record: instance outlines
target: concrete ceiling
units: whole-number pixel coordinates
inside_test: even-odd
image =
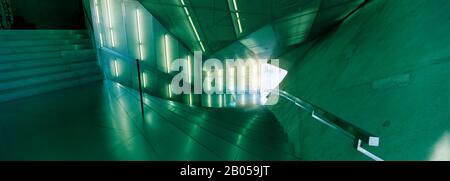
[[[267,46],[264,34],[258,38],[254,38],[250,41],[241,41],[256,31],[261,29],[267,25],[271,25],[273,30],[274,37],[269,37],[276,41],[276,52],[282,52],[288,47],[302,43],[309,39],[322,33],[341,20],[365,1],[363,0],[236,0],[242,28],[242,34],[239,30],[234,7],[233,0],[184,0],[201,39],[206,49],[206,54],[212,54],[230,45],[239,40],[246,47],[252,51],[260,51],[267,48]],[[165,27],[192,51],[201,50],[200,45],[197,40],[194,31],[191,26],[182,5],[181,0],[139,0]]]

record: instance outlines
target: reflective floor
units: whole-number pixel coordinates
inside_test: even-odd
[[[217,109],[197,107],[192,107],[182,104],[144,95],[145,105],[145,120],[143,120],[140,110],[139,97],[136,91],[108,81],[87,84],[81,87],[64,90],[7,103],[0,104],[0,160],[298,160],[293,154],[293,149],[279,123],[269,111],[263,107],[257,107],[242,109]]]

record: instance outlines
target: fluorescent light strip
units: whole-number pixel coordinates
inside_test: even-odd
[[[172,85],[168,84],[168,88],[169,98],[172,98],[172,91],[171,86]]]
[[[103,35],[100,31],[99,35],[101,48],[102,46],[103,48],[103,43],[104,45],[103,40]]]
[[[243,76],[239,78],[241,78],[241,81],[238,81],[239,85],[238,86],[238,90],[241,92],[245,93],[246,89],[246,82],[247,78],[246,73],[246,66],[244,66],[240,68],[241,73],[240,76]],[[239,76],[239,74],[237,75]]]
[[[142,75],[143,83],[143,87],[146,88],[147,86],[147,75],[144,71]]]
[[[168,36],[166,33],[164,36],[164,44],[166,64],[166,69],[167,73],[170,73],[170,64],[169,53]],[[170,99],[172,96],[172,92],[170,82],[168,85],[168,93]]]
[[[110,8],[110,0],[107,0],[107,11],[108,13],[109,27],[111,39],[111,44],[114,49],[115,46],[115,40],[112,26],[112,22]]]
[[[95,3],[95,12],[97,19],[97,26],[99,33],[100,31],[99,35],[100,43],[100,47],[103,47],[103,36],[101,32],[100,17],[100,15],[98,5],[98,0],[95,0],[94,5]]]
[[[100,24],[99,10],[98,5],[98,0],[95,0],[95,11],[97,19],[97,24]]]
[[[191,26],[194,31],[196,37],[200,45],[203,52],[205,52],[205,48],[201,40],[197,30],[195,26],[188,10],[184,1],[185,0],[181,0],[181,2],[184,7],[183,7],[185,12],[187,16]]]
[[[198,41],[200,41],[200,38],[198,33],[197,30],[194,25],[191,17],[189,16],[188,15],[188,19],[193,29],[195,34]]]
[[[119,74],[118,71],[118,66],[117,61],[115,58],[114,63],[115,75],[117,78]]]
[[[187,60],[188,74],[188,82],[191,83],[192,83],[191,80],[192,73],[191,70],[191,59],[189,55],[187,55]]]
[[[164,35],[164,47],[165,45],[164,49],[165,49],[166,69],[167,73],[170,73],[170,64],[169,60],[170,62],[169,55],[169,46],[168,35],[166,35],[168,34]]]
[[[189,55],[187,55],[187,59],[188,73],[188,80],[189,84],[191,84],[192,83],[191,78],[192,74],[191,69],[191,59]],[[192,98],[192,91],[189,95],[189,103],[191,106],[193,101]],[[190,90],[192,87],[192,85],[188,85],[190,86]]]
[[[230,86],[229,89],[229,90],[234,92],[235,90],[235,75],[234,68],[230,68],[229,73],[226,74],[229,74],[229,84],[231,84],[226,86]]]
[[[243,32],[241,24],[240,18],[237,18],[238,25],[240,33],[242,33]],[[238,13],[235,14],[240,15]]]
[[[216,84],[218,88],[218,89],[221,93],[223,90],[223,70],[217,70],[218,78],[218,80],[216,80]]]
[[[139,9],[136,9],[136,16],[137,24],[138,40],[138,47],[140,60],[143,60],[143,52],[142,43],[143,45],[142,40],[140,22],[141,22],[140,19],[140,13]]]
[[[189,16],[190,16],[188,9],[185,7],[184,6],[185,13]]]
[[[237,5],[236,0],[233,0],[234,10],[235,8],[235,13],[238,25],[239,31],[241,33],[243,32],[241,23],[240,16],[239,14]]]

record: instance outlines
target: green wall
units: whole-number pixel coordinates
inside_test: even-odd
[[[101,66],[106,78],[110,79],[132,88],[138,89],[138,80],[136,59],[141,59],[139,48],[139,39],[138,28],[140,31],[140,38],[142,42],[142,60],[140,60],[141,70],[141,76],[146,75],[145,87],[143,87],[143,91],[152,95],[160,97],[190,104],[190,97],[186,94],[179,95],[169,94],[169,90],[168,86],[176,72],[167,73],[167,65],[170,65],[173,60],[180,58],[187,58],[188,54],[193,59],[192,53],[172,35],[137,1],[113,0],[109,0],[109,13],[108,10],[108,1],[95,0],[91,0],[84,3],[89,3],[92,16],[95,40],[98,51]],[[111,54],[103,49],[109,49],[126,56],[131,59],[127,59]],[[200,95],[192,95],[192,104],[196,105],[200,105]],[[140,23],[138,25],[137,12],[139,10]],[[166,56],[166,52],[169,58],[167,63]],[[193,61],[191,61],[191,67],[193,67]],[[117,76],[115,68],[117,64]],[[97,2],[97,7],[94,3]],[[97,20],[97,13],[99,18]]]
[[[441,0],[431,1],[409,0],[376,0],[368,3],[334,30],[316,40],[311,44],[300,47],[280,57],[281,62],[295,61],[281,87],[284,90],[309,101],[348,121],[353,123],[368,131],[380,136],[380,147],[368,149],[385,160],[450,160],[450,1]],[[292,104],[284,100],[276,105],[269,107],[275,114],[288,133],[290,141],[294,143],[297,156],[305,160],[369,160],[353,148],[351,139],[313,120]]]

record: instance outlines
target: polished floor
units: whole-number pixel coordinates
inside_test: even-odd
[[[73,88],[23,99],[12,102],[0,104],[0,160],[300,160],[293,155],[293,148],[279,123],[271,113],[263,107],[256,107],[244,109],[216,109],[188,106],[183,104],[144,95],[145,109],[145,120],[143,120],[140,110],[139,97],[136,91],[109,81],[105,81],[87,84],[81,87]]]

